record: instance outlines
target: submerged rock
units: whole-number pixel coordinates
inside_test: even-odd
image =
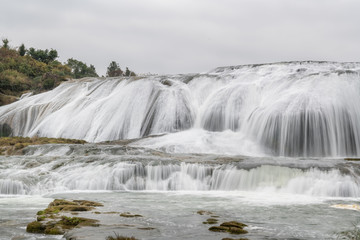
[[[210,211],[203,210],[199,210],[198,212],[197,210],[197,214],[202,215],[210,215],[214,214]]]

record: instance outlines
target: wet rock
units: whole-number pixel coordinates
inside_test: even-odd
[[[218,223],[218,219],[213,218],[209,218],[204,222],[202,223],[205,224],[214,224]]]
[[[92,219],[76,217],[70,217],[59,215],[63,212],[74,211],[88,211],[94,209],[94,206],[104,206],[100,203],[82,200],[76,200],[72,201],[61,199],[56,199],[50,203],[46,209],[37,212],[37,221],[32,222],[27,225],[27,232],[35,233],[52,234],[52,235],[63,234],[67,231],[75,227],[90,226],[94,227],[99,226],[97,223],[99,221]]]
[[[46,226],[39,222],[35,221],[30,223],[27,226],[26,231],[30,233],[44,233],[44,232],[46,228]]]
[[[222,240],[249,240],[246,238],[235,238],[237,239],[231,238],[222,238]]]
[[[238,227],[230,227],[228,230],[229,233],[234,234],[245,234],[249,232],[243,229]]]
[[[128,212],[123,212],[125,213],[121,213],[120,216],[123,217],[129,218],[138,217],[144,217],[142,215],[136,214],[132,214]]]
[[[142,230],[153,230],[157,228],[149,227],[140,227],[137,229]]]
[[[247,225],[240,222],[232,221],[228,222],[225,222],[220,225],[220,226],[229,227],[233,227],[242,228],[247,226]]]
[[[226,232],[230,229],[228,227],[216,226],[212,226],[214,227],[210,227],[209,230],[215,232]]]
[[[201,210],[197,211],[197,214],[202,215],[212,215],[213,213],[209,211],[204,210]]]
[[[249,232],[243,229],[243,228],[247,226],[247,225],[240,222],[234,221],[231,221],[220,224],[220,226],[214,226],[209,228],[210,231],[219,232],[227,232],[233,234],[245,234]]]
[[[137,240],[136,238],[132,237],[127,237],[121,236],[115,233],[115,237],[111,236],[106,237],[106,240]]]

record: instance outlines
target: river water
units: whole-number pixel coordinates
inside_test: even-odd
[[[338,232],[352,229],[359,216],[359,211],[333,207],[340,204],[348,205],[359,204],[360,194],[358,168],[360,164],[337,158],[296,158],[252,157],[206,154],[170,154],[152,149],[121,145],[103,145],[87,144],[83,145],[53,145],[31,146],[26,149],[24,156],[0,156],[0,217],[0,239],[61,239],[61,236],[50,236],[26,233],[26,224],[36,219],[36,212],[47,207],[54,198],[83,199],[101,202],[105,206],[81,215],[100,220],[100,227],[87,227],[70,231],[65,237],[81,239],[103,239],[115,233],[126,236],[134,236],[140,239],[221,239],[225,237],[235,237],[225,233],[215,233],[208,230],[209,225],[201,223],[211,216],[196,214],[200,210],[210,211],[219,217],[220,222],[236,220],[247,224],[249,233],[245,236],[249,239],[335,239]],[[129,212],[142,215],[142,218],[123,218],[118,215],[122,212]],[[148,227],[155,228],[151,230],[141,230]],[[94,214],[97,210],[102,214]]]

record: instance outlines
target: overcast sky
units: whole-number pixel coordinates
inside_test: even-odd
[[[305,60],[360,61],[360,0],[354,0],[30,0],[0,0],[0,38],[9,38],[11,47],[19,46],[22,42],[27,47],[57,49],[62,63],[71,57],[95,66],[99,75],[105,75],[108,64],[113,60],[117,61],[124,70],[126,66],[138,73],[176,73],[205,72],[217,67],[222,66],[282,61]]]

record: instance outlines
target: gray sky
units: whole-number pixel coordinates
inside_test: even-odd
[[[126,66],[138,73],[177,73],[204,72],[220,66],[281,61],[306,60],[360,61],[360,0],[354,0],[30,0],[0,0],[0,37],[10,39],[10,45],[14,47],[24,43],[26,47],[57,49],[62,63],[71,57],[96,66],[98,74],[105,75],[107,65],[113,60],[117,61],[124,70]]]

